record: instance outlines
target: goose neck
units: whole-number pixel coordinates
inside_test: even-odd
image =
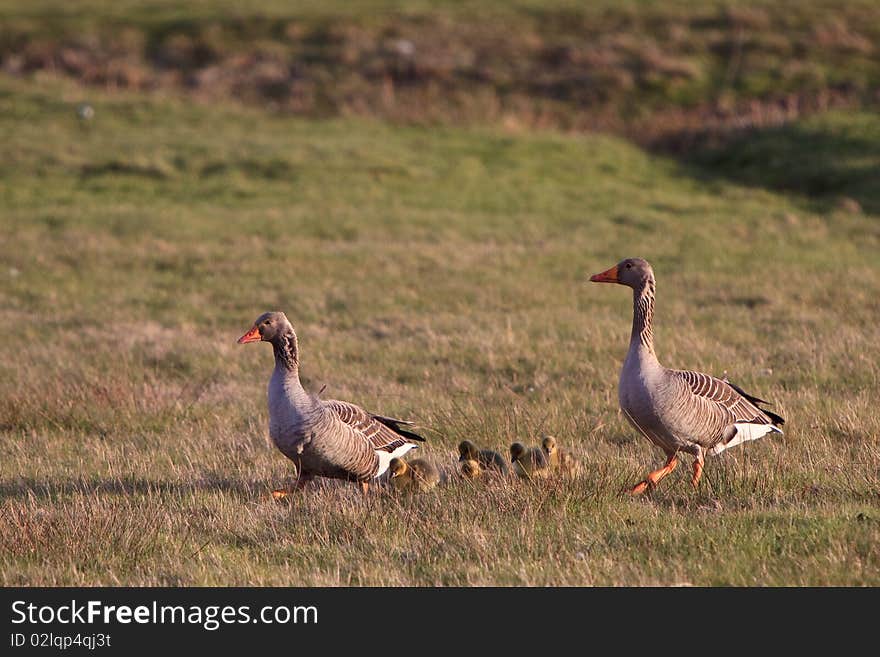
[[[288,334],[279,336],[272,342],[276,364],[276,368],[280,369],[298,379],[298,372],[299,368],[297,339],[295,333]]]
[[[653,278],[649,278],[638,288],[634,288],[633,297],[633,320],[631,338],[631,348],[636,348],[655,356],[654,347],[653,322],[655,298],[655,283]]]

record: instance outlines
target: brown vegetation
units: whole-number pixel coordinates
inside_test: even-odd
[[[511,128],[552,128],[614,131],[645,143],[675,150],[744,128],[775,126],[807,114],[832,108],[875,106],[880,98],[880,65],[875,44],[880,40],[880,10],[861,4],[839,7],[809,1],[798,5],[710,6],[689,12],[650,3],[637,13],[630,7],[576,10],[550,7],[537,12],[493,7],[481,16],[439,11],[428,14],[380,14],[368,20],[350,16],[296,17],[249,15],[118,24],[108,18],[82,27],[56,19],[39,28],[30,21],[8,20],[6,36],[0,41],[0,68],[8,74],[23,76],[51,73],[105,88],[172,91],[208,103],[225,98],[306,116],[365,115],[406,122],[478,123],[499,122]]]

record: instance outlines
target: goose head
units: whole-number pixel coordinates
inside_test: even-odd
[[[474,460],[478,460],[478,451],[476,446],[470,440],[465,440],[460,443],[458,448],[460,456],[459,461]]]
[[[526,448],[522,443],[516,442],[510,446],[511,462],[516,462],[522,458],[526,454]]]
[[[259,316],[250,330],[239,338],[237,342],[243,344],[258,341],[263,341],[275,343],[281,339],[288,337],[294,333],[293,327],[283,312],[277,311],[272,312],[266,312]]]
[[[542,442],[542,448],[545,453],[549,456],[553,455],[557,449],[557,445],[555,437],[551,436],[545,436]]]
[[[594,275],[590,277],[590,281],[604,283],[616,283],[630,287],[634,289],[639,289],[645,286],[649,280],[653,280],[654,277],[651,265],[645,260],[641,258],[628,258],[623,260],[616,265],[600,273]]]
[[[405,475],[409,469],[407,463],[402,459],[395,457],[390,462],[389,466],[390,478],[393,479]]]

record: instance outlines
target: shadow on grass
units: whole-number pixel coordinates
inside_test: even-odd
[[[834,113],[822,117],[776,127],[746,131],[714,143],[709,140],[677,155],[688,173],[701,180],[725,179],[738,184],[803,195],[818,212],[840,211],[880,213],[880,114],[852,114]],[[670,144],[659,144],[657,150],[669,153]]]
[[[269,484],[264,481],[246,481],[228,478],[206,478],[190,481],[175,482],[161,481],[130,477],[86,479],[42,480],[31,477],[24,477],[0,481],[0,501],[13,498],[35,497],[44,499],[75,494],[92,495],[125,495],[210,493],[214,492],[231,493],[245,497],[250,497],[262,491],[269,491]]]

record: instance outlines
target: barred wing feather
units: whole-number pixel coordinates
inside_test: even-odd
[[[412,426],[411,422],[371,414],[358,406],[347,402],[336,400],[328,400],[323,403],[337,415],[340,420],[365,437],[375,449],[392,453],[410,440],[424,441],[424,438],[413,433],[399,428],[401,424]]]

